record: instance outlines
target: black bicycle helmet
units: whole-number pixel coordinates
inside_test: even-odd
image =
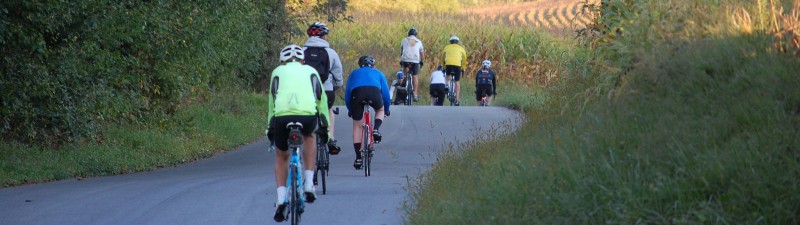
[[[361,56],[358,61],[358,65],[361,67],[374,67],[375,63],[375,58],[369,55],[363,55],[365,56]]]
[[[408,36],[417,35],[418,33],[416,29],[415,28],[411,28],[408,32]]]
[[[328,34],[329,30],[326,24],[321,22],[316,22],[312,24],[311,24],[307,30],[307,33],[309,37],[313,36],[317,36],[319,37],[324,36]]]

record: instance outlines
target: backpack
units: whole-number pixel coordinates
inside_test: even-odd
[[[327,50],[323,47],[307,47],[304,51],[304,60],[306,64],[316,69],[319,75],[322,82],[326,82],[329,76],[330,70],[330,59]]]
[[[476,84],[485,84],[492,85],[492,75],[488,69],[482,69],[477,78]]]

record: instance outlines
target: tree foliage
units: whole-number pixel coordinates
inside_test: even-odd
[[[165,1],[99,0],[79,1],[45,0],[41,1],[1,1],[0,6],[0,72],[0,134],[3,139],[49,146],[82,140],[91,142],[98,134],[97,126],[106,123],[130,123],[148,126],[168,126],[168,116],[182,103],[214,90],[251,85],[275,63],[270,53],[281,37],[286,16],[280,1],[271,0],[243,1],[233,0],[199,1]]]

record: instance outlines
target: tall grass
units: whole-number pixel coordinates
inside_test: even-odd
[[[451,36],[458,36],[468,55],[466,73],[461,82],[462,101],[468,105],[475,105],[474,96],[474,76],[483,60],[487,59],[493,61],[492,68],[498,75],[499,96],[496,103],[517,108],[530,106],[528,99],[531,93],[556,82],[566,68],[576,68],[586,63],[590,54],[586,51],[570,49],[569,45],[572,41],[559,40],[543,33],[529,28],[509,27],[500,26],[490,21],[484,21],[472,16],[455,15],[447,13],[383,13],[378,15],[355,12],[353,23],[338,23],[330,25],[329,41],[332,47],[338,51],[345,68],[345,75],[356,68],[357,59],[362,55],[373,55],[377,62],[376,68],[382,71],[390,82],[399,70],[400,43],[411,27],[416,28],[425,48],[424,65],[419,75],[421,104],[429,104],[428,94],[430,74],[441,63],[441,52]],[[293,42],[302,44],[307,37],[303,36],[292,37]],[[410,21],[405,18],[415,18]]]
[[[588,68],[570,67],[556,85],[546,87],[537,97],[541,99],[527,111],[528,119],[518,132],[486,143],[473,143],[455,148],[440,156],[440,160],[432,170],[412,185],[412,200],[408,209],[408,224],[796,224],[800,223],[800,94],[799,59],[789,51],[782,51],[775,42],[785,46],[777,37],[777,30],[789,30],[777,18],[785,17],[787,11],[776,10],[777,6],[798,7],[790,1],[706,1],[673,0],[669,1],[609,1],[620,8],[605,13],[609,32],[595,40],[594,59],[587,64]]]

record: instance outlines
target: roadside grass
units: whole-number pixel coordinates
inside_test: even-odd
[[[0,183],[4,186],[8,186],[83,177],[122,174],[143,171],[172,166],[211,156],[216,153],[253,141],[261,136],[266,122],[265,110],[267,102],[266,97],[258,94],[246,93],[235,93],[230,91],[224,94],[218,94],[209,97],[207,101],[190,105],[181,109],[174,115],[176,123],[163,124],[158,127],[105,126],[101,143],[92,143],[72,144],[57,150],[44,149],[12,143],[0,143]]]
[[[684,0],[658,2],[636,2],[637,18],[625,27],[626,35],[611,38],[606,44],[592,50],[601,60],[588,60],[584,67],[566,67],[559,82],[530,97],[532,107],[525,109],[526,121],[515,133],[454,146],[441,153],[431,171],[410,183],[411,199],[406,205],[406,224],[800,224],[800,75],[800,59],[777,48],[771,31],[780,30],[772,18],[781,18],[769,4],[792,6],[791,2],[760,1],[755,6],[743,1],[688,4]]]

